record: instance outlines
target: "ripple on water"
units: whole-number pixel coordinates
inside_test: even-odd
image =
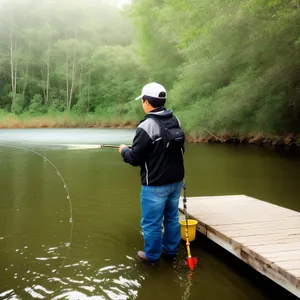
[[[93,268],[91,264],[87,261],[82,260],[65,266],[59,272],[49,276],[51,273],[51,268],[45,269],[43,273],[27,269],[22,275],[20,271],[13,276],[22,276],[24,280],[24,284],[13,289],[9,289],[0,294],[0,298],[9,299],[26,299],[30,297],[30,299],[92,299],[136,299],[144,277],[138,275],[135,268],[136,264],[131,257],[127,257],[126,263],[115,265],[111,264],[98,268]],[[55,247],[49,248],[45,251],[53,251]],[[39,262],[43,263],[47,259],[43,259]],[[103,260],[103,262],[110,263],[107,261]]]
[[[63,282],[60,278],[50,279],[61,283],[66,287],[61,287],[60,290],[52,295],[53,299],[134,299],[138,296],[138,291],[141,287],[139,280],[142,281],[144,277],[137,278],[136,270],[129,264],[109,265],[92,271],[92,275],[88,276],[86,275],[87,267],[91,265],[87,262],[84,263],[81,262],[71,265],[77,268],[76,274],[63,278]],[[70,268],[70,265],[67,265],[66,268]],[[127,260],[131,263],[133,260]],[[78,269],[79,266],[83,267]]]

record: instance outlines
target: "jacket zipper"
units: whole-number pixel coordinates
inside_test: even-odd
[[[147,164],[145,161],[146,176],[146,183],[148,187],[149,183],[149,177],[147,176],[149,176]]]

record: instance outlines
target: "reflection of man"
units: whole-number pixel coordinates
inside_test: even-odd
[[[165,128],[175,128],[177,134],[181,131],[179,122],[172,112],[164,107],[167,97],[167,93],[164,87],[157,83],[150,83],[143,87],[142,94],[136,100],[142,99],[142,106],[146,116],[137,128],[132,147],[130,149],[125,145],[120,145],[119,151],[125,162],[135,166],[140,166],[141,170],[141,179],[142,183],[141,198],[142,216],[141,225],[144,237],[144,251],[138,251],[137,257],[143,261],[155,262],[159,260],[162,252],[166,255],[175,256],[178,251],[178,247],[181,238],[178,211],[179,200],[181,191],[183,185],[184,171],[183,155],[184,151],[184,134],[181,143],[175,144],[166,144]],[[164,225],[164,235],[162,239],[162,222]]]

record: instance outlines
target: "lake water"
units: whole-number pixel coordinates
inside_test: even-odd
[[[134,130],[70,129],[43,129],[21,130],[0,130],[0,299],[181,299],[226,300],[295,299],[292,295],[260,275],[228,253],[200,236],[191,245],[192,255],[199,258],[199,267],[191,274],[184,264],[186,252],[183,242],[178,259],[173,263],[163,261],[154,268],[136,261],[135,253],[144,246],[139,224],[141,215],[139,200],[140,187],[139,170],[124,163],[116,149],[87,149],[68,150],[67,144],[109,144],[132,143]],[[299,189],[300,155],[251,146],[239,145],[188,145],[186,151],[186,177],[188,196],[202,196],[243,194],[296,210],[300,212]]]

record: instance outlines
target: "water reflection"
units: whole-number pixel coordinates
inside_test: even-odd
[[[0,142],[11,143],[34,145],[51,145],[60,144],[77,144],[81,143],[88,144],[112,144],[131,143],[135,131],[131,129],[83,129],[85,128],[77,129],[48,129],[0,129]]]
[[[24,283],[19,283],[19,287],[2,292],[0,296],[6,299],[26,299],[29,297],[32,299],[134,299],[145,296],[141,289],[149,284],[156,286],[156,293],[160,294],[166,278],[166,272],[172,272],[173,276],[167,280],[174,280],[177,285],[176,291],[169,291],[168,294],[173,295],[177,295],[177,299],[188,299],[193,282],[193,273],[187,272],[183,256],[173,263],[171,262],[162,263],[155,267],[138,263],[134,257],[126,255],[123,262],[117,265],[112,264],[111,259],[105,259],[106,265],[99,268],[94,267],[93,264],[86,260],[82,260],[64,265],[62,269],[57,273],[52,262],[56,257],[64,245],[62,244],[58,246],[42,246],[43,251],[49,255],[48,257],[33,257],[32,260],[39,260],[39,270],[43,269],[42,264],[49,268],[45,268],[43,273],[38,271],[30,264],[26,265],[30,268],[26,271],[17,269],[12,265],[13,272],[16,280],[21,279]],[[148,288],[145,293],[150,296]],[[153,299],[151,296],[144,299]],[[183,295],[178,298],[181,293]]]
[[[115,135],[116,130],[102,136],[101,131],[83,131],[76,137],[77,131],[68,131],[69,137],[59,131],[29,131],[25,134],[10,132],[5,138],[16,143],[16,135],[23,144],[26,139],[39,141],[39,135],[47,147],[41,152],[57,165],[69,189],[73,206],[73,215],[70,220],[70,207],[66,194],[65,187],[49,163],[32,153],[0,146],[0,288],[0,299],[139,299],[143,300],[162,299],[199,299],[245,300],[290,299],[287,295],[280,292],[273,286],[271,292],[259,284],[262,280],[257,280],[257,274],[246,275],[239,267],[234,268],[226,255],[220,259],[220,253],[215,253],[201,242],[192,245],[193,256],[199,257],[199,265],[195,272],[190,273],[184,263],[186,256],[185,244],[181,245],[180,256],[174,263],[162,261],[157,267],[151,267],[138,263],[134,256],[135,252],[143,248],[143,240],[140,234],[140,216],[139,195],[140,189],[139,170],[125,165],[117,151],[105,150],[81,151],[53,150],[46,144],[50,134],[51,142],[63,141],[79,143],[78,138],[94,143],[112,143],[125,142],[129,135]],[[281,195],[285,195],[283,205],[299,208],[297,188],[299,181],[297,177],[300,162],[281,160],[273,154],[258,150],[202,145],[188,145],[186,158],[189,196],[241,193],[280,203]],[[74,235],[70,243],[70,225],[74,225]]]
[[[142,277],[137,279],[135,275],[135,269],[130,260],[129,265],[121,264],[116,266],[112,265],[97,269],[93,268],[87,261],[80,261],[71,265],[67,265],[63,268],[72,268],[72,276],[63,276],[63,269],[59,277],[50,275],[28,270],[26,275],[21,274],[26,277],[26,282],[23,288],[23,292],[19,292],[21,287],[14,289],[10,289],[1,293],[0,297],[5,297],[8,299],[28,298],[28,294],[32,299],[45,299],[50,297],[52,299],[86,299],[92,297],[92,299],[123,299],[135,299],[141,286],[139,280],[143,279]],[[15,273],[17,280],[19,273]],[[84,273],[93,274],[88,276]],[[113,277],[108,274],[115,274]],[[27,294],[27,298],[23,296]],[[87,270],[92,269],[92,272]]]

